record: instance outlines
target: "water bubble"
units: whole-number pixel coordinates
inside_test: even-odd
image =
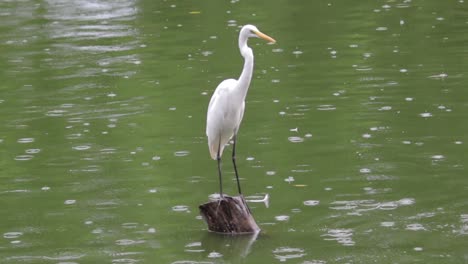
[[[408,70],[403,68],[403,69],[398,70],[402,73],[404,73],[408,72]]]
[[[286,178],[285,177],[284,181],[290,183],[295,181],[294,177],[290,176]]]
[[[407,98],[406,96],[405,101],[408,101],[409,102],[414,100],[414,98],[408,97]]]
[[[35,156],[31,155],[19,155],[15,157],[15,160],[20,161],[25,161],[30,160]]]
[[[293,143],[299,143],[304,141],[305,140],[301,137],[295,136],[291,137],[288,137],[288,140]]]
[[[400,205],[413,205],[415,203],[415,199],[413,198],[403,198],[399,200],[398,203]]]
[[[445,73],[439,73],[441,74],[432,75],[427,78],[438,79],[443,79],[449,76]]]
[[[210,252],[207,257],[210,258],[221,258],[223,255],[221,253],[213,251],[214,252]]]
[[[295,50],[297,51],[294,51],[291,53],[297,56],[303,54],[303,52],[299,50]]]
[[[414,247],[414,249],[412,250],[417,251],[423,251],[423,248],[421,247]]]
[[[184,205],[177,205],[172,207],[172,211],[179,212],[187,212],[189,208],[188,206]]]
[[[64,204],[67,205],[71,205],[76,203],[76,200],[65,200]]]
[[[419,114],[420,116],[425,118],[432,117],[432,114],[428,112],[424,112],[424,113]]]
[[[431,158],[437,160],[441,160],[445,158],[443,155],[434,155],[432,156],[431,157]]]
[[[161,159],[161,157],[159,156],[153,156],[152,159],[153,161],[157,161]]]
[[[202,51],[201,54],[206,57],[212,55],[213,53],[213,51]]]
[[[23,143],[21,144],[27,143],[31,143],[35,141],[35,139],[33,138],[21,138],[16,141],[19,143]]]
[[[50,189],[50,187],[46,186],[45,186],[40,189],[43,191],[49,191]]]
[[[46,113],[46,115],[51,117],[55,117],[64,116],[62,115],[68,111],[62,109],[58,109],[56,110],[51,110]]]
[[[280,216],[275,216],[275,219],[278,221],[288,221],[290,217],[286,215],[278,215]]]
[[[25,152],[28,154],[36,154],[40,152],[42,150],[38,149],[27,149]]]
[[[115,242],[116,245],[123,246],[127,246],[141,244],[145,242],[144,240],[138,240],[124,239],[120,239]]]
[[[423,225],[418,223],[413,223],[415,224],[409,224],[406,226],[406,230],[417,231],[422,231],[427,230]]]
[[[190,154],[190,152],[186,150],[181,150],[183,151],[178,151],[173,154],[177,157],[181,157],[186,156]]]
[[[326,105],[321,105],[317,106],[317,110],[322,111],[331,111],[336,110],[336,107],[332,105],[330,105],[324,104]]]
[[[369,173],[372,171],[368,168],[361,168],[359,171],[359,172],[364,173]]]
[[[306,255],[304,252],[304,249],[299,248],[281,247],[273,250],[274,255],[275,253],[275,258],[277,259],[281,262],[285,262],[286,260],[291,259],[300,258]]]
[[[99,234],[103,233],[104,230],[100,228],[97,228],[93,230],[90,232],[94,234]]]
[[[381,106],[383,107],[379,108],[379,111],[387,111],[392,109],[392,107],[390,106]]]
[[[382,222],[381,221],[380,226],[385,227],[393,227],[395,224],[395,222],[391,222],[391,221],[389,222]]]
[[[319,204],[319,201],[317,200],[307,200],[303,202],[304,205],[309,206],[315,206]]]
[[[352,246],[356,243],[352,240],[353,230],[351,229],[328,229],[327,234],[321,235],[326,238],[324,239],[327,240],[334,240],[343,245],[348,246]]]
[[[398,206],[398,204],[396,202],[392,201],[390,202],[383,202],[379,204],[377,208],[381,210],[393,210],[397,208]]]
[[[378,27],[377,26],[376,31],[385,31],[389,28],[385,27]]]
[[[266,174],[270,176],[272,176],[276,174],[276,172],[274,171],[267,171]]]
[[[3,234],[3,237],[7,239],[15,239],[21,236],[22,235],[24,234],[21,232],[7,232]]]
[[[87,150],[91,148],[91,146],[87,145],[79,145],[81,146],[76,146],[72,147],[72,149],[80,151],[85,150]]]
[[[156,229],[154,228],[150,228],[146,231],[149,233],[156,233]]]

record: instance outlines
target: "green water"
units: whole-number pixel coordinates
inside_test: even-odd
[[[466,174],[468,133],[467,72],[468,62],[468,6],[463,0],[453,1],[392,0],[384,1],[173,1],[125,0],[27,1],[0,1],[0,263],[441,263],[468,263],[468,179]],[[238,77],[243,63],[237,48],[237,37],[240,25],[252,23],[278,41],[273,46],[255,38],[249,42],[255,53],[255,70],[238,143],[238,164],[244,193],[251,199],[270,194],[270,206],[251,201],[250,206],[262,231],[258,236],[226,237],[209,233],[198,214],[198,206],[218,191],[216,162],[210,159],[204,131],[207,105],[214,89],[222,79]],[[225,155],[225,191],[235,195],[236,186],[229,156]]]

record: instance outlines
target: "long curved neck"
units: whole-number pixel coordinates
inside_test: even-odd
[[[241,74],[238,80],[238,85],[237,89],[241,90],[240,91],[239,94],[241,97],[240,99],[244,100],[246,96],[251,80],[253,71],[254,59],[252,49],[247,46],[247,37],[242,37],[242,35],[239,39],[239,47],[241,55],[244,57],[244,66]]]

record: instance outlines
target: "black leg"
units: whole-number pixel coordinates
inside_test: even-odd
[[[241,192],[240,182],[239,179],[238,172],[236,164],[236,145],[237,137],[238,136],[234,135],[233,139],[233,143],[232,160],[233,164],[236,178],[237,182],[238,190],[239,194],[243,194]]]
[[[221,166],[221,162],[220,149],[221,139],[219,140],[217,156],[218,168],[219,179],[220,189],[220,199],[223,199],[222,185],[222,181]]]

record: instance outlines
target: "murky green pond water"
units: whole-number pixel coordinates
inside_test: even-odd
[[[401,0],[375,1],[234,1],[64,0],[0,2],[0,263],[417,263],[468,263],[468,184],[466,148],[468,141],[468,7],[464,0],[444,1]],[[238,163],[244,191],[249,198],[270,194],[270,206],[251,202],[250,206],[262,230],[259,236],[226,237],[208,233],[198,214],[198,206],[218,190],[216,162],[210,159],[205,136],[206,109],[212,92],[222,79],[238,77],[243,63],[237,47],[237,37],[240,25],[252,23],[278,41],[272,46],[255,39],[249,42],[254,51],[256,64],[238,144]],[[225,159],[225,190],[234,195],[236,187],[230,161]]]

